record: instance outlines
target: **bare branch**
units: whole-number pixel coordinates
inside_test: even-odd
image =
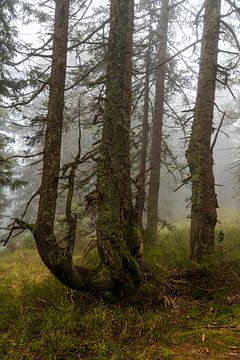
[[[7,158],[0,158],[0,161],[7,161],[11,160],[15,158],[29,158],[36,157],[43,154],[43,152],[38,152],[40,153],[29,155],[14,155]]]
[[[224,119],[226,115],[226,110],[223,114],[217,130],[215,136],[215,137],[211,146],[211,152],[213,152],[213,150],[216,144],[219,133],[223,123]]]

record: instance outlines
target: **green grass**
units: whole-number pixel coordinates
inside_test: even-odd
[[[206,347],[210,350],[210,359],[237,358],[239,351],[240,317],[240,233],[235,223],[228,224],[222,223],[221,228],[225,235],[223,242],[218,244],[216,254],[199,267],[188,262],[188,226],[178,225],[175,231],[161,230],[157,247],[144,258],[144,281],[137,293],[126,299],[103,299],[94,297],[89,294],[73,292],[56,281],[44,266],[35,249],[24,249],[13,252],[1,252],[0,257],[0,349],[1,359],[8,360],[39,359],[129,360],[186,359],[194,358],[187,356],[193,351],[204,353]],[[228,354],[234,353],[236,357]],[[91,256],[86,262],[91,260]]]

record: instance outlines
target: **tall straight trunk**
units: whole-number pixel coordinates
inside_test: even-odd
[[[194,119],[189,146],[187,152],[187,158],[191,174],[192,184],[191,230],[190,239],[190,256],[193,261],[201,262],[205,255],[213,254],[214,248],[215,227],[217,219],[217,210],[218,205],[215,190],[215,184],[213,170],[213,157],[211,147],[211,139],[213,119],[217,66],[218,44],[219,39],[220,19],[221,0],[205,0],[205,16],[201,52],[201,57],[199,75],[197,95],[194,114]]]
[[[136,217],[133,209],[131,187],[130,160],[130,131],[132,96],[132,45],[134,0],[111,0],[110,33],[108,47],[107,69],[106,80],[106,101],[102,141],[98,165],[98,190],[99,194],[97,232],[98,249],[103,264],[107,266],[113,278],[118,282],[119,286],[134,286],[140,281],[140,269],[136,260],[140,245],[139,232],[136,225]]]
[[[142,124],[141,147],[140,160],[139,173],[137,193],[136,200],[136,204],[135,208],[137,213],[139,227],[143,229],[143,223],[142,225],[143,218],[145,199],[145,190],[146,174],[147,152],[148,139],[149,129],[149,122],[148,124],[149,116],[149,89],[150,73],[151,51],[151,28],[149,34],[149,42],[146,54],[145,61],[145,68],[146,74],[145,78],[144,91],[143,117]]]
[[[166,65],[160,65],[166,60],[167,56],[168,22],[169,24],[169,0],[163,0],[160,19],[159,40],[159,50],[156,74],[156,86],[154,110],[153,121],[152,144],[151,148],[150,169],[151,167],[150,177],[147,215],[147,226],[145,234],[145,241],[144,243],[146,247],[151,247],[156,243],[158,218],[158,204],[160,180],[161,153],[162,139],[162,130],[164,107],[165,85]]]

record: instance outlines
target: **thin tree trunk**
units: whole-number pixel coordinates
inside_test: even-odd
[[[33,232],[39,253],[44,263],[57,278],[63,283],[76,289],[84,285],[87,279],[82,278],[80,282],[79,275],[72,262],[72,252],[73,244],[67,244],[66,248],[60,247],[57,242],[54,232],[54,227],[57,197],[60,166],[61,144],[63,121],[64,95],[66,68],[68,32],[69,4],[69,0],[56,0],[53,46],[52,63],[47,121],[45,138],[43,162],[42,179],[40,190],[40,195],[37,219]]]
[[[193,261],[201,262],[205,255],[213,254],[214,249],[214,245],[215,227],[217,219],[217,210],[218,205],[215,190],[215,184],[213,170],[213,157],[211,149],[211,139],[213,119],[217,66],[218,44],[219,39],[220,19],[221,0],[207,0],[205,3],[205,18],[202,42],[201,57],[198,86],[192,131],[189,147],[187,151],[187,158],[190,169],[192,182],[192,197],[191,220],[190,249],[190,256]]]
[[[110,34],[108,46],[108,53],[106,83],[106,99],[103,134],[98,166],[98,189],[99,195],[97,233],[98,248],[103,264],[107,266],[112,276],[120,286],[133,287],[140,281],[140,269],[136,259],[139,249],[139,233],[135,224],[136,222],[132,201],[130,166],[130,131],[132,96],[132,41],[134,0],[112,0],[111,5],[111,11]]]
[[[151,247],[156,243],[158,218],[158,204],[160,180],[161,153],[162,139],[162,130],[164,106],[165,86],[166,66],[165,64],[157,67],[156,74],[156,86],[154,110],[153,122],[152,145],[151,149],[150,168],[151,168],[150,177],[148,201],[147,218],[147,226],[145,234],[145,240],[144,245],[147,247]],[[169,23],[169,0],[162,1],[161,15],[160,20],[158,64],[164,63],[167,57],[168,21]]]
[[[145,199],[145,193],[146,171],[147,155],[147,151],[149,128],[149,122],[148,124],[149,116],[149,89],[150,73],[151,51],[151,40],[152,32],[150,27],[149,34],[149,42],[146,54],[145,61],[145,68],[146,74],[145,78],[144,91],[143,117],[142,124],[141,147],[140,163],[139,172],[138,184],[135,209],[137,213],[139,226],[142,230],[143,226],[143,218]]]

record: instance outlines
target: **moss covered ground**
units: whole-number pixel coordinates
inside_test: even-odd
[[[216,255],[200,266],[189,263],[187,242],[188,234],[188,227],[182,225],[171,231],[166,229],[160,231],[160,238],[156,248],[143,258],[144,281],[137,293],[127,298],[113,298],[108,292],[98,297],[94,297],[89,294],[73,292],[60,284],[53,278],[41,262],[35,249],[18,249],[11,253],[6,251],[0,253],[0,358],[5,360],[38,359],[50,359],[119,360],[192,359],[240,359],[240,233],[237,223],[221,224],[221,229],[225,234],[224,240],[217,241]]]

